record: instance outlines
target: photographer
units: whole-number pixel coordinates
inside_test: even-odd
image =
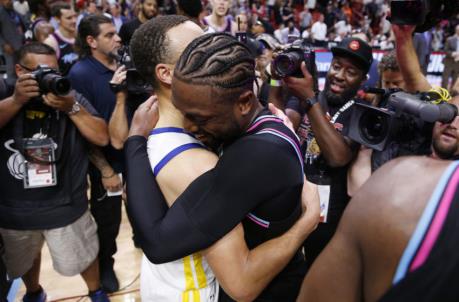
[[[294,115],[296,120],[300,120],[300,124],[297,134],[299,135],[305,162],[304,170],[308,179],[312,182],[318,184],[321,195],[322,222],[305,243],[306,258],[310,265],[330,239],[335,231],[340,218],[349,200],[346,184],[346,176],[348,165],[356,154],[357,148],[339,132],[350,122],[350,109],[354,103],[353,99],[362,83],[367,79],[367,73],[373,60],[370,46],[362,40],[355,38],[346,38],[336,47],[332,48],[333,57],[330,69],[327,74],[324,90],[316,96],[314,90],[314,81],[303,62],[301,67],[304,78],[286,77],[283,81],[293,95],[299,98],[302,109],[292,113],[293,106],[288,105],[286,110],[290,110],[290,116]],[[282,104],[282,87],[280,81],[271,81],[270,102],[277,104]]]
[[[121,41],[111,20],[103,15],[88,15],[80,21],[76,43],[79,48],[81,60],[74,65],[70,71],[69,78],[77,91],[83,94],[108,123],[115,107],[116,97],[109,84],[117,67],[116,59],[118,55],[118,50],[121,46]],[[123,153],[110,145],[102,149],[95,147],[91,148],[90,155],[91,164],[88,171],[91,184],[91,212],[97,223],[100,246],[99,255],[99,263],[102,286],[108,292],[118,291],[119,283],[113,268],[114,264],[113,256],[117,251],[116,240],[119,230],[121,219],[122,180],[120,174],[124,172],[124,164]]]
[[[370,177],[371,173],[387,161],[402,155],[428,155],[434,158],[447,159],[449,160],[456,159],[459,154],[456,149],[459,147],[458,117],[449,123],[436,122],[431,129],[432,125],[424,127],[428,133],[417,131],[416,136],[421,136],[416,140],[415,136],[410,136],[405,140],[400,140],[392,141],[384,151],[376,151],[363,147],[356,160],[352,165],[348,175],[348,191],[349,195],[353,196],[360,186]],[[382,60],[380,66],[381,88],[386,89],[400,88],[410,92],[428,91],[432,91],[432,88],[422,72],[416,56],[412,38],[415,26],[406,25],[402,26],[393,24],[393,28],[396,39],[396,48],[397,60],[391,55],[386,55]],[[454,98],[450,103],[456,106],[459,106],[459,98]],[[417,144],[415,149],[412,144]]]
[[[97,255],[99,247],[96,232],[96,226],[88,210],[86,170],[88,164],[87,149],[87,142],[102,146],[108,143],[107,127],[102,119],[95,116],[96,112],[89,102],[79,94],[71,91],[68,81],[57,74],[58,64],[54,50],[45,44],[31,43],[24,46],[19,50],[18,61],[15,67],[18,78],[13,95],[0,101],[0,143],[4,148],[0,149],[1,161],[7,164],[0,167],[0,233],[4,243],[5,253],[4,259],[8,274],[12,278],[22,277],[26,287],[25,301],[45,301],[46,295],[39,283],[39,271],[41,260],[41,251],[45,240],[48,245],[55,269],[61,274],[67,276],[81,274],[88,287],[91,301],[109,301],[106,295],[100,288]]]

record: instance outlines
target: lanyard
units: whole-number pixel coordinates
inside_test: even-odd
[[[334,115],[330,121],[333,125],[334,124],[340,115],[355,103],[355,101],[354,100],[350,100],[339,109]]]

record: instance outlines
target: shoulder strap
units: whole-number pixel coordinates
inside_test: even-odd
[[[182,138],[174,140],[173,138],[171,143],[167,144],[168,140],[166,137],[166,142],[162,140],[163,144],[162,146],[164,149],[155,155],[156,158],[151,158],[150,154],[150,163],[152,167],[154,175],[157,176],[161,170],[168,162],[181,153],[187,150],[195,148],[204,148],[204,146],[198,141],[189,133],[185,131],[181,128],[173,127],[164,127],[162,128],[153,129],[150,133],[150,138],[154,139],[155,136],[160,135],[169,135],[181,136]]]
[[[392,283],[395,284],[402,280],[408,273],[419,267],[424,263],[437,239],[444,223],[456,189],[459,179],[459,161],[455,161],[449,166],[443,174],[426,206],[420,219],[416,227],[400,260]]]

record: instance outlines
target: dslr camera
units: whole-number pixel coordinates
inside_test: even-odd
[[[303,76],[300,66],[303,61],[306,63],[306,67],[313,77],[315,77],[316,68],[315,59],[315,54],[314,50],[305,43],[304,43],[302,39],[297,39],[285,48],[282,52],[278,54],[273,63],[273,66],[275,73],[281,77],[286,77],[290,76],[302,78]]]
[[[279,76],[283,78],[291,76],[301,78],[304,76],[301,70],[301,66],[302,62],[305,62],[308,71],[314,79],[314,90],[318,92],[317,71],[315,59],[315,53],[313,49],[306,43],[301,39],[297,39],[290,44],[281,52],[277,56],[274,60],[272,66],[274,72]]]
[[[128,93],[137,95],[146,93],[149,94],[153,90],[152,88],[136,69],[133,62],[131,58],[129,46],[122,46],[118,51],[118,64],[125,66],[127,71],[125,83],[121,84],[127,89]]]
[[[435,103],[427,93],[415,94],[411,94],[398,90],[392,90],[376,89],[383,92],[383,97],[381,103],[384,108],[380,108],[365,104],[359,103],[354,103],[350,125],[342,131],[351,139],[361,144],[378,151],[383,151],[391,143],[395,142],[400,145],[411,146],[413,150],[409,150],[410,155],[418,154],[420,145],[429,140],[428,145],[430,145],[431,134],[433,123],[437,121],[445,123],[451,123],[458,114],[457,107],[446,102]],[[374,88],[371,92],[375,92]]]
[[[39,65],[38,69],[30,73],[33,75],[39,86],[40,92],[42,94],[52,93],[59,96],[64,96],[68,94],[72,88],[70,80],[64,77],[56,70],[49,67],[45,65]]]

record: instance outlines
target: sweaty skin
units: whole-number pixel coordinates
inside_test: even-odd
[[[297,301],[377,301],[391,286],[396,268],[407,244],[411,237],[425,206],[445,169],[451,162],[432,159],[425,157],[397,158],[378,169],[356,194],[350,202],[343,216],[336,233],[331,241],[316,260],[304,280],[300,294]],[[415,185],[413,181],[413,175],[416,175]],[[324,290],[323,284],[327,284],[327,290]]]

